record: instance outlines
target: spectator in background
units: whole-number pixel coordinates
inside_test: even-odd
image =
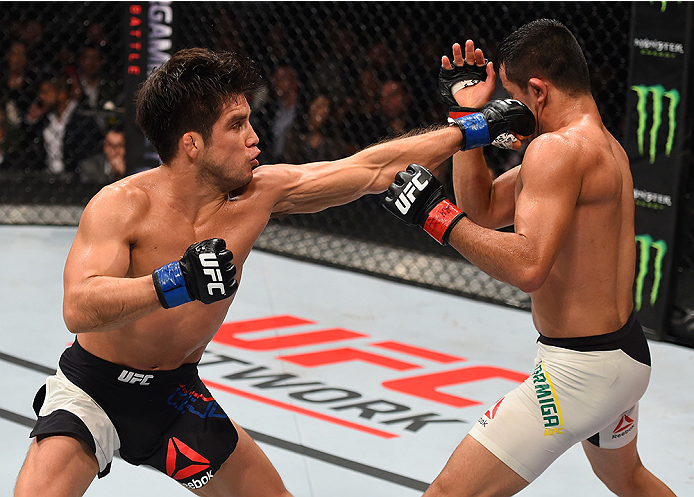
[[[6,122],[4,113],[2,109],[0,109],[0,173],[5,172],[8,168],[8,166],[11,162],[7,156],[6,149],[7,145]]]
[[[280,65],[273,71],[271,79],[275,99],[270,111],[270,152],[272,162],[286,162],[284,157],[286,138],[291,129],[296,129],[299,110],[299,96],[300,86],[297,72],[293,67],[286,65]]]
[[[355,54],[359,54],[358,40],[354,32],[342,22],[332,19],[326,22],[325,33],[326,38],[323,49],[312,51],[311,74],[310,80],[314,88],[325,94],[335,103],[342,101],[348,95],[352,95],[355,91],[356,82],[359,71],[358,58]]]
[[[3,148],[4,156],[3,169],[30,170],[39,167],[39,157],[30,153],[34,137],[30,134],[25,122],[25,118],[36,92],[34,87],[35,79],[31,74],[27,47],[26,43],[19,41],[13,41],[6,55],[3,74],[0,80],[0,104],[3,120]],[[20,156],[23,158],[21,163],[17,160]]]
[[[33,98],[32,89],[32,79],[28,72],[28,65],[29,63],[26,44],[20,41],[14,41],[11,45],[6,55],[5,64],[5,69],[2,79],[2,89],[4,106],[7,122],[14,126],[20,126]]]
[[[393,53],[389,48],[385,38],[379,38],[381,39],[376,39],[366,52],[366,63],[376,74],[379,79],[384,80],[393,76],[389,66],[395,58]]]
[[[80,182],[89,183],[107,184],[117,180],[125,176],[126,171],[125,154],[125,135],[121,130],[113,128],[107,131],[103,141],[103,151],[80,162],[79,169]]]
[[[27,119],[38,136],[41,147],[39,152],[43,152],[45,168],[51,173],[76,173],[80,162],[90,156],[99,152],[102,136],[95,121],[81,111],[78,102],[71,98],[72,93],[69,81],[65,78],[48,77],[42,80],[39,86],[39,100],[30,107]]]
[[[335,160],[344,156],[345,146],[334,131],[334,123],[330,100],[327,95],[320,93],[310,102],[305,119],[305,129],[300,133],[290,133],[287,137],[287,142],[285,146],[286,154],[285,161],[291,163],[304,163],[331,160]]]
[[[387,80],[381,86],[379,96],[379,105],[381,113],[380,119],[383,121],[383,127],[381,132],[384,136],[395,137],[416,126],[416,124],[410,114],[410,97],[408,92],[403,83],[395,80]]]
[[[380,83],[375,71],[369,68],[365,68],[359,72],[356,93],[345,99],[342,107],[337,113],[338,121],[342,123],[343,129],[343,136],[347,143],[347,154],[355,153],[380,138],[381,127],[374,124],[373,116],[379,114],[378,96],[380,91]]]
[[[77,68],[78,87],[81,94],[81,101],[87,109],[93,111],[94,118],[103,133],[107,130],[109,112],[123,104],[122,99],[115,81],[106,78],[103,72],[104,55],[97,45],[87,45],[79,52]]]

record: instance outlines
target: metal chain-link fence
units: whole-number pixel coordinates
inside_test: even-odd
[[[437,95],[437,76],[441,55],[450,51],[451,44],[471,37],[493,61],[498,43],[513,30],[534,19],[548,16],[562,21],[574,32],[587,57],[595,97],[608,129],[620,139],[623,135],[629,59],[630,2],[174,2],[174,50],[195,46],[238,51],[258,61],[266,83],[252,102],[254,127],[260,138],[261,163],[294,162],[335,159],[407,130],[443,122],[447,110]],[[0,38],[3,49],[0,112],[2,159],[0,166],[0,215],[4,222],[70,224],[78,222],[79,211],[101,186],[122,176],[123,133],[124,105],[133,96],[125,94],[127,4],[115,2],[5,2],[0,17],[4,26]],[[488,278],[468,264],[452,248],[440,247],[422,232],[401,225],[380,206],[380,195],[374,195],[312,215],[289,216],[272,222],[257,244],[260,248],[398,279],[525,308],[529,306],[528,296]],[[520,162],[520,154],[493,149],[487,156],[491,174],[498,174]],[[69,117],[62,123],[50,118],[56,110]],[[404,265],[392,249],[413,263]],[[451,184],[443,175],[450,196]]]

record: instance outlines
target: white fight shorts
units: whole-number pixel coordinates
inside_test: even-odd
[[[531,482],[565,451],[576,443],[586,440],[602,448],[620,448],[636,438],[638,414],[638,402],[646,390],[650,377],[650,357],[647,343],[641,326],[632,313],[626,325],[616,332],[598,336],[558,339],[541,336],[538,340],[538,351],[533,372],[522,384],[491,406],[468,433],[525,480]]]

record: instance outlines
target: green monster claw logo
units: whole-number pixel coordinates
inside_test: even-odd
[[[676,127],[676,113],[677,107],[680,101],[680,94],[678,90],[674,89],[667,91],[661,84],[652,86],[638,85],[634,85],[630,88],[637,93],[638,99],[637,105],[638,119],[637,137],[638,149],[640,155],[644,155],[644,146],[645,142],[646,126],[648,115],[647,106],[648,96],[652,94],[652,122],[649,134],[649,160],[652,165],[655,160],[658,133],[662,123],[663,99],[669,98],[668,113],[668,134],[665,149],[666,154],[669,158],[673,147]]]
[[[645,279],[649,271],[649,265],[652,248],[655,250],[654,265],[654,278],[652,288],[650,294],[650,305],[653,306],[657,300],[659,292],[662,275],[662,266],[664,258],[667,251],[667,243],[663,240],[656,241],[649,235],[645,234],[635,236],[637,245],[640,249],[638,272],[636,280],[635,297],[635,310],[639,311],[642,305],[644,285]]]
[[[658,3],[660,3],[660,11],[661,13],[666,11],[667,7],[667,1],[661,0],[660,2],[652,1],[648,2],[652,5]],[[683,3],[681,1],[677,1],[678,5],[679,4]]]

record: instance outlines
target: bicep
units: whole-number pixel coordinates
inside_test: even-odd
[[[93,277],[102,276],[123,277],[127,275],[130,265],[129,215],[128,208],[124,208],[116,199],[117,195],[107,194],[103,195],[99,194],[86,207],[82,217],[65,265],[65,285],[67,290],[70,285],[78,285]]]
[[[272,210],[272,214],[288,214],[317,212],[326,208],[347,203],[366,193],[376,193],[374,185],[378,176],[378,171],[368,167],[362,167],[355,161],[354,156],[350,158],[327,162],[318,162],[299,165],[284,165],[267,166],[273,168],[272,172],[274,188],[276,192],[276,201]]]

